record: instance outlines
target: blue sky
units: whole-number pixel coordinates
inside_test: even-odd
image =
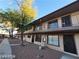
[[[37,19],[46,15],[62,7],[64,7],[64,6],[69,4],[73,2],[74,1],[76,0],[35,0],[34,5],[37,10],[37,18],[36,16]],[[14,8],[18,8],[17,7],[15,2],[11,2],[11,0],[4,0],[0,0],[0,9]],[[15,0],[12,0],[13,1]]]

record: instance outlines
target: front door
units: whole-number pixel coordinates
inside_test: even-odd
[[[32,35],[32,43],[34,43],[34,35]]]
[[[75,54],[77,54],[76,48],[74,40],[74,35],[64,35],[64,39],[63,37],[64,41],[64,51]]]
[[[38,34],[37,33],[35,41],[40,42],[41,42],[41,36],[42,35]]]
[[[36,34],[35,40],[34,43],[40,45],[41,45],[41,35],[40,34]]]

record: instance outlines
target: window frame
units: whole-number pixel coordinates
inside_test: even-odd
[[[35,27],[35,31],[42,30],[42,25],[39,25]],[[38,28],[39,28],[39,29],[38,30]]]
[[[47,44],[53,46],[60,47],[60,42],[59,35],[57,35],[58,37],[58,45],[50,44],[48,42],[49,38],[48,37],[49,36],[51,35],[47,35],[47,40]],[[50,36],[54,36],[56,35],[52,35]]]
[[[58,27],[58,20],[56,19],[53,20],[48,22],[48,29],[53,29],[59,28]],[[54,23],[57,22],[57,27],[56,28],[52,27],[52,28],[50,26],[50,24]]]
[[[61,21],[62,27],[67,27],[72,26],[72,22],[71,15],[69,14],[61,17]],[[70,25],[66,25],[64,24],[65,22],[63,24],[63,18],[67,17],[68,15],[70,18]]]

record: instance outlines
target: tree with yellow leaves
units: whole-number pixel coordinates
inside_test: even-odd
[[[32,5],[33,5],[34,0],[21,0],[20,4],[18,1],[19,0],[16,0],[17,4],[20,9],[21,15],[22,16],[21,19],[21,23],[19,24],[20,26],[20,28],[19,28],[21,32],[21,35],[22,45],[24,45],[23,42],[23,34],[25,30],[24,28],[26,27],[28,23],[32,21],[35,17],[36,15],[36,11],[33,7]]]
[[[20,4],[19,1],[20,0],[16,0],[19,8],[20,8],[20,11],[22,15],[28,18],[28,21],[33,21],[31,20],[35,19],[36,15],[36,10],[33,6],[33,4],[34,0],[21,0]]]
[[[22,7],[23,13],[26,13],[24,14],[33,18],[36,16],[36,10],[33,8],[32,3],[33,5],[33,0],[24,0],[24,4],[23,2],[21,9]]]
[[[12,27],[16,27],[20,29],[19,30],[21,33],[22,46],[23,44],[24,46],[23,41],[23,34],[26,30],[27,28],[27,24],[33,20],[34,20],[34,19],[36,15],[36,11],[32,5],[33,5],[33,1],[35,0],[21,0],[22,1],[19,0],[14,0],[16,1],[19,8],[19,10],[15,10],[9,9],[5,11],[0,13],[1,16],[2,14],[2,17],[9,21],[10,23],[11,21]],[[18,2],[20,1],[20,3]]]

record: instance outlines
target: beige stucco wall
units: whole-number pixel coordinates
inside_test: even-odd
[[[44,30],[48,29],[48,22],[46,22],[42,24],[42,30]]]
[[[31,34],[29,39],[27,34],[26,36],[25,34],[24,40],[28,42],[31,42],[32,40],[32,36]],[[25,33],[32,32],[33,30],[33,26],[32,28],[26,31]]]
[[[62,28],[62,21],[60,16],[58,19],[57,17],[58,21],[58,28]]]
[[[79,57],[79,33],[77,34],[75,34],[74,38],[75,36],[75,42],[78,55]]]
[[[71,16],[72,26],[79,26],[79,12],[74,12],[76,13],[72,13]]]
[[[47,42],[47,35],[41,35],[41,42],[39,42],[35,41],[36,37],[35,35],[34,39],[34,43],[40,45],[44,46],[45,45],[47,44],[43,41],[45,39]],[[48,27],[48,23],[46,22],[45,21],[42,25],[42,30],[46,30]]]
[[[42,46],[46,46],[47,44],[47,35],[42,35],[41,44]],[[46,22],[42,24],[42,28],[43,30],[47,30],[48,28],[48,22]]]
[[[32,41],[32,36],[31,34],[29,39],[27,34],[24,38],[25,41],[30,42]]]
[[[47,35],[42,35],[41,44],[41,46],[46,46],[47,44]]]

